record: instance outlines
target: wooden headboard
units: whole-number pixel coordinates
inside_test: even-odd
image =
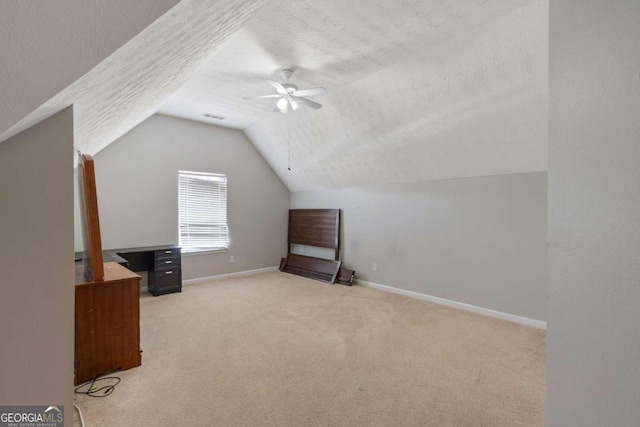
[[[339,243],[340,214],[339,209],[294,209],[289,211],[288,248],[288,252],[292,253],[292,245],[296,244],[334,249],[335,253],[334,257],[335,261],[339,259]]]
[[[338,277],[341,265],[339,258],[339,249],[340,213],[339,209],[294,209],[289,211],[288,244],[288,254],[281,264],[282,271],[334,284]],[[293,253],[294,244],[334,249],[335,260],[307,256]]]

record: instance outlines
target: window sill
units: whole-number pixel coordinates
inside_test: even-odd
[[[222,253],[227,252],[230,250],[227,248],[222,248],[220,249],[208,249],[198,250],[186,251],[182,251],[181,255],[184,257],[184,256],[188,256],[203,255],[207,254]]]

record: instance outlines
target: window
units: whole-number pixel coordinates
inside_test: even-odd
[[[191,252],[228,248],[227,201],[227,179],[226,175],[179,171],[179,224],[180,246],[184,252]]]

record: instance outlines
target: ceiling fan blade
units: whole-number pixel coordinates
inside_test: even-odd
[[[300,97],[301,96],[296,96],[293,98],[306,106],[317,110],[321,108],[322,106],[321,104],[317,103],[306,98]]]
[[[265,95],[249,97],[244,97],[242,98],[246,100],[250,99],[254,99],[269,98],[277,98],[281,96],[280,94],[273,94],[269,95]]]
[[[326,89],[321,87],[317,87],[317,88],[304,89],[296,91],[295,94],[297,96],[312,96],[323,95],[327,93]]]
[[[267,80],[277,91],[280,95],[284,95],[288,94],[287,90],[278,82],[273,80]]]

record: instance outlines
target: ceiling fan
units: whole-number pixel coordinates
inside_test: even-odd
[[[323,105],[306,98],[308,96],[314,96],[327,94],[327,90],[321,87],[299,90],[297,85],[289,82],[290,77],[294,72],[290,69],[283,69],[282,74],[286,80],[284,84],[273,80],[266,80],[277,90],[276,94],[265,95],[243,98],[246,99],[279,98],[276,104],[276,109],[273,111],[278,111],[284,113],[297,110],[301,104],[313,109],[320,109]]]

